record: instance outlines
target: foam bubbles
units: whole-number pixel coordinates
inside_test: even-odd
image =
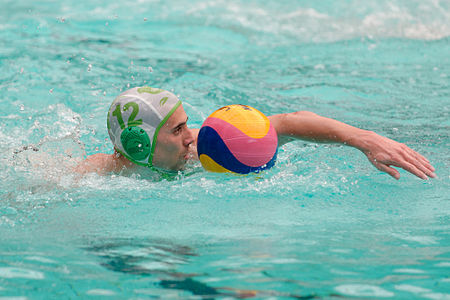
[[[48,264],[54,264],[57,262],[53,260],[45,257],[37,256],[29,256],[24,259],[31,261],[35,261]]]
[[[436,240],[436,238],[431,236],[413,236],[405,234],[392,234],[392,236],[405,241],[415,242],[424,245],[433,245],[438,243]]]
[[[399,285],[395,285],[395,289],[402,291],[405,291],[413,293],[420,293],[431,292],[431,290],[424,288],[411,285],[405,284],[401,284]]]
[[[86,292],[87,295],[98,296],[113,296],[117,294],[113,291],[104,289],[91,289]]]
[[[222,1],[217,1],[213,4],[205,5],[198,5],[195,10],[189,13],[205,18],[210,22],[219,22],[236,23],[241,27],[253,30],[257,33],[266,33],[278,35],[277,39],[284,42],[286,41],[285,37],[294,37],[299,40],[309,42],[324,42],[337,41],[361,37],[380,38],[402,38],[432,40],[442,39],[450,35],[450,27],[448,23],[448,12],[437,3],[424,3],[420,1],[413,1],[419,4],[398,2],[394,4],[389,1],[379,1],[376,6],[368,4],[362,7],[358,1],[348,1],[335,4],[329,7],[314,3],[302,2],[302,6],[293,7],[281,4],[277,5],[241,4]],[[220,8],[221,14],[210,13]],[[212,17],[205,16],[209,12]]]
[[[415,274],[421,274],[426,273],[422,270],[416,269],[402,268],[400,269],[395,269],[394,272],[398,273]]]
[[[22,268],[8,267],[3,267],[1,268],[0,269],[0,278],[18,278],[35,279],[37,280],[44,279],[44,274],[41,272]]]
[[[395,296],[393,295],[395,294],[391,292],[381,288],[377,286],[361,284],[349,284],[345,285],[340,285],[336,287],[335,288],[336,291],[345,295],[351,296],[368,297],[382,297],[382,298]]]

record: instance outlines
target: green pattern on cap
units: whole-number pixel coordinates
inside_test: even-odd
[[[164,90],[156,88],[151,88],[153,87],[144,86],[146,87],[141,87],[137,89],[138,93],[145,93],[154,94],[158,94],[164,91]]]

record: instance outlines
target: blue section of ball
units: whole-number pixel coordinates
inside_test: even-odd
[[[199,132],[197,149],[198,154],[199,158],[201,154],[207,155],[217,163],[229,171],[242,174],[246,174],[252,172],[259,172],[265,169],[270,168],[274,165],[276,160],[277,152],[269,162],[263,166],[259,167],[254,167],[248,166],[242,163],[235,158],[217,132],[212,128],[208,126],[203,126]]]

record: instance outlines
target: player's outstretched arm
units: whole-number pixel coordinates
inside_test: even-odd
[[[348,145],[356,148],[363,152],[374,166],[378,169],[389,174],[396,179],[400,179],[400,174],[393,166],[401,168],[423,179],[428,179],[428,177],[436,177],[433,167],[427,159],[405,145],[367,130],[360,129],[332,119],[323,117],[311,112],[303,111],[289,113],[270,116],[269,118],[277,133],[281,144],[297,139],[308,140],[321,143],[339,143]]]

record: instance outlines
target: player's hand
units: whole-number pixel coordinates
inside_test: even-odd
[[[401,168],[425,180],[429,177],[434,178],[436,177],[435,170],[434,168],[427,159],[404,144],[395,141],[385,137],[373,133],[373,135],[365,142],[365,146],[362,150],[372,164],[379,170],[387,173],[396,179],[400,178],[399,172],[392,166]]]

